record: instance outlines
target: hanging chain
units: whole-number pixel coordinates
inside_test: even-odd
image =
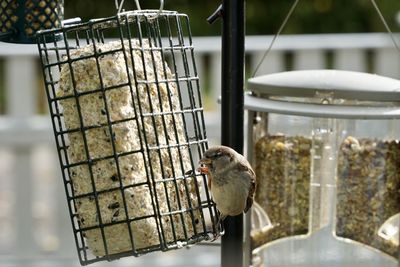
[[[261,65],[267,56],[270,52],[276,40],[279,36],[284,28],[299,2],[299,0],[295,0],[284,20],[280,27],[278,31],[274,36],[268,48],[263,55],[263,56],[253,72],[252,76],[253,78],[256,74]]]
[[[375,0],[371,0],[371,2],[379,16],[380,19],[385,27],[387,32],[388,32],[393,43],[398,52],[400,53],[400,48],[395,38],[393,33],[390,28],[381,11],[376,3],[376,1]]]

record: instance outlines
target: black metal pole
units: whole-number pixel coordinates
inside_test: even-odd
[[[222,16],[223,20],[222,47],[222,73],[221,96],[221,118],[222,122],[221,143],[231,147],[240,153],[243,153],[244,133],[244,99],[243,95],[244,79],[244,54],[245,4],[245,0],[224,0]],[[233,217],[227,217],[224,222],[225,233],[222,237],[221,250],[221,267],[243,267],[243,215]]]

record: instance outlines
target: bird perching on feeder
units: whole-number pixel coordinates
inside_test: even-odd
[[[103,260],[112,260],[126,256],[136,256],[158,250],[165,251],[196,243],[220,234],[217,226],[218,214],[207,187],[206,177],[195,170],[199,160],[208,147],[199,82],[194,57],[194,49],[187,15],[164,10],[162,0],[160,10],[142,10],[118,12],[116,16],[67,25],[57,29],[39,31],[37,36],[48,100],[74,234],[80,261],[83,265]],[[61,36],[61,42],[54,41],[55,36]],[[121,11],[122,3],[116,6]]]
[[[202,166],[198,168],[200,172],[208,176],[208,186],[212,194],[213,199],[220,214],[218,225],[228,216],[237,216],[249,211],[253,204],[253,200],[256,187],[256,176],[249,162],[240,154],[231,148],[226,146],[215,146],[207,150],[200,162]]]

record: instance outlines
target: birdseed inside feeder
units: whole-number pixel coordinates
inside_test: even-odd
[[[249,153],[252,157],[258,185],[254,200],[264,209],[269,225],[261,229],[253,229],[251,238],[254,256],[262,258],[266,266],[282,267],[313,266],[326,266],[333,267],[356,266],[373,267],[378,266],[397,267],[400,262],[399,230],[400,202],[400,137],[399,125],[400,111],[399,80],[372,74],[339,70],[303,70],[269,74],[252,78],[248,82],[252,95],[245,96],[245,106],[249,112]]]
[[[192,40],[187,16],[173,11],[144,10],[124,12],[112,17],[66,26],[59,29],[41,31],[38,35],[38,42],[49,105],[77,248],[82,265],[102,260],[111,260],[130,255],[138,256],[153,251],[174,249],[199,242],[217,234],[217,212],[208,192],[205,177],[196,172],[197,162],[208,146],[204,122],[199,83],[194,58]],[[57,35],[62,35],[62,41],[49,43]]]

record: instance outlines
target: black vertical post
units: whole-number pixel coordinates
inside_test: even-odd
[[[245,4],[245,0],[224,0],[223,7],[222,59],[221,114],[222,125],[221,140],[222,144],[231,147],[241,154],[243,153],[244,133],[244,98],[243,94],[244,80],[244,33],[245,17],[244,12]],[[221,267],[243,267],[243,215],[233,217],[227,217],[224,222],[225,233],[222,237],[221,252]]]

